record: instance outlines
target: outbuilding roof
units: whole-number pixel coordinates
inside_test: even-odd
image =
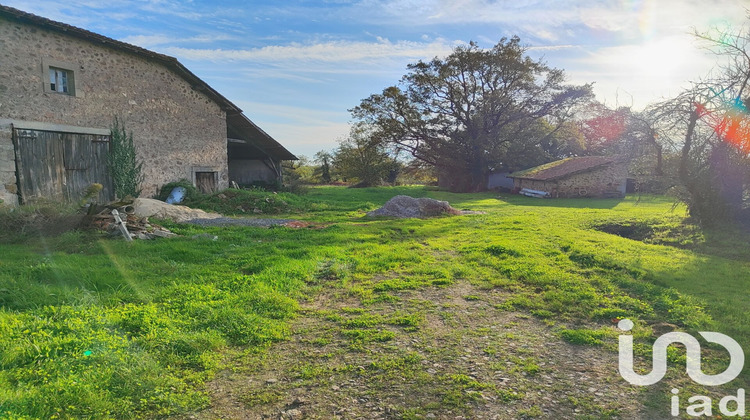
[[[297,157],[290,152],[242,113],[228,115],[227,120],[229,147],[231,149],[230,156],[232,156],[252,159],[265,158],[264,154],[277,160],[297,160]],[[240,153],[232,153],[236,150],[240,150]]]
[[[152,51],[67,24],[22,11],[8,6],[0,5],[0,16],[13,20],[34,25],[86,40],[93,43],[103,45],[113,49],[127,52],[158,62],[171,70],[191,84],[192,88],[203,93],[217,104],[227,113],[228,137],[230,137],[229,131],[245,131],[243,137],[256,143],[257,148],[269,156],[281,160],[296,160],[297,158],[274,139],[256,125],[243,114],[241,109],[189,70],[174,57]]]
[[[508,177],[512,178],[548,181],[559,179],[574,174],[588,171],[617,162],[619,157],[607,156],[585,156],[583,157],[576,157],[568,158],[552,162],[524,170],[512,173]]]

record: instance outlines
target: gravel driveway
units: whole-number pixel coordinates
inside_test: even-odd
[[[183,223],[193,224],[201,226],[247,226],[266,227],[278,225],[284,225],[293,222],[297,222],[293,219],[283,219],[261,218],[241,218],[219,217],[221,218],[203,219],[194,219],[186,221]]]

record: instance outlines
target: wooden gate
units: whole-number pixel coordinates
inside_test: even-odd
[[[109,136],[55,132],[16,128],[14,134],[19,190],[22,202],[26,203],[42,198],[57,201],[73,202],[82,198],[86,189],[93,183],[99,183],[104,187],[98,197],[99,202],[113,200],[112,183],[106,167],[109,148]]]

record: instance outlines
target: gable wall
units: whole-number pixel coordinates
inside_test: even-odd
[[[0,120],[4,120],[0,127],[0,198],[7,203],[14,200],[15,171],[14,154],[8,119],[87,127],[109,128],[117,115],[128,130],[133,132],[137,150],[144,167],[143,197],[153,195],[165,183],[182,179],[191,179],[193,167],[212,168],[218,171],[219,188],[226,188],[228,181],[226,138],[226,115],[217,104],[203,94],[192,89],[189,83],[163,65],[133,54],[107,48],[106,44],[94,43],[61,33],[0,18]],[[42,76],[42,60],[64,62],[74,64],[77,97],[44,91]]]

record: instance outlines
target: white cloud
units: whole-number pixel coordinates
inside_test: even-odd
[[[167,44],[171,43],[176,40],[166,35],[133,35],[120,39],[120,41],[131,44],[139,46],[145,48],[152,48],[155,46]]]
[[[550,51],[567,50],[579,48],[579,46],[571,44],[564,45],[551,45],[533,46],[526,48],[530,51]]]
[[[459,42],[448,42],[444,40],[438,40],[428,43],[405,41],[392,42],[386,39],[378,38],[377,42],[337,41],[310,44],[296,43],[285,45],[273,45],[260,48],[248,49],[203,49],[168,47],[162,49],[164,53],[191,60],[209,60],[217,62],[228,61],[250,61],[283,62],[292,60],[298,62],[312,61],[330,63],[367,61],[394,58],[430,58],[449,54]]]
[[[411,26],[475,24],[491,24],[506,25],[510,34],[521,30],[542,41],[557,41],[585,31],[599,31],[603,35],[612,34],[624,39],[630,39],[667,34],[675,31],[685,31],[692,27],[700,28],[725,22],[740,26],[746,19],[748,5],[746,0],[714,0],[710,2],[695,0],[652,0],[630,1],[566,0],[547,1],[536,0],[363,0],[349,10],[349,15],[373,25],[406,25]],[[596,42],[595,34],[589,34],[589,41]],[[568,32],[572,28],[579,28],[579,31]]]
[[[141,47],[149,49],[160,46],[179,44],[196,44],[201,43],[208,44],[216,42],[233,40],[235,38],[222,34],[212,34],[206,33],[191,37],[175,37],[163,34],[145,35],[133,35],[122,38],[120,41],[140,46]]]

